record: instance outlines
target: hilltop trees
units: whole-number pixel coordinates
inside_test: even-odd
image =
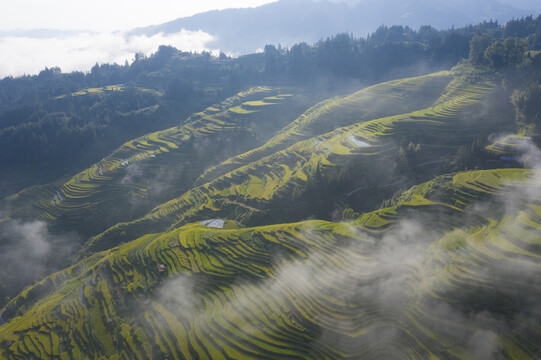
[[[268,73],[269,74],[273,75],[276,73],[277,69],[277,58],[278,58],[280,54],[279,52],[274,45],[266,45],[264,51],[264,71]]]
[[[514,38],[508,38],[502,41],[496,40],[484,51],[484,56],[486,60],[494,69],[498,70],[504,67],[513,67],[520,64],[524,60],[524,55],[528,47],[526,40]]]
[[[469,58],[470,62],[476,65],[487,65],[487,59],[485,56],[485,52],[489,46],[490,46],[494,40],[491,35],[487,33],[481,34],[475,34],[472,39],[470,43]]]
[[[511,21],[497,31],[480,33],[473,36],[470,43],[469,62],[477,66],[485,66],[503,75],[502,83],[508,94],[515,111],[516,122],[521,132],[530,133],[534,128],[538,129],[541,124],[541,106],[539,100],[541,96],[541,55],[534,50],[541,49],[541,15],[535,19],[531,17]]]
[[[511,97],[511,100],[515,109],[516,116],[516,120],[519,126],[528,125],[535,125],[538,129],[541,124],[541,85],[539,81],[536,81],[529,86],[524,90],[515,89]]]
[[[524,59],[528,46],[527,40],[516,38],[507,38],[503,40],[498,40],[486,33],[480,35],[476,34],[472,39],[470,45],[469,59],[472,64],[477,65],[488,65],[497,70],[507,67],[513,67],[519,65]]]

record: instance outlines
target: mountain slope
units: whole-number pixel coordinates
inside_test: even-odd
[[[10,321],[0,329],[0,357],[13,359],[35,357],[79,358],[84,357],[135,358],[158,357],[181,358],[225,358],[230,357],[263,358],[290,357],[297,358],[437,358],[458,359],[481,358],[536,358],[540,356],[538,314],[532,306],[541,289],[531,282],[540,274],[538,233],[541,226],[539,171],[508,169],[461,173],[422,185],[386,212],[394,215],[385,231],[360,231],[374,214],[367,214],[353,224],[316,221],[243,229],[228,221],[224,230],[197,224],[189,224],[166,233],[146,235],[135,241],[88,258],[68,269],[49,277],[14,299],[3,314]],[[509,199],[527,195],[525,203],[500,215],[481,213],[478,206],[510,205]],[[430,222],[448,218],[451,229],[430,230]],[[463,210],[456,206],[456,195],[461,199]],[[455,196],[447,197],[449,187],[453,189]],[[511,336],[509,329],[520,329]]]
[[[209,169],[198,179],[199,185],[208,182],[219,176],[245,165],[282,150],[294,144],[345,126],[370,120],[399,114],[424,108],[430,106],[439,96],[452,79],[452,75],[446,71],[425,76],[395,80],[382,83],[369,87],[342,98],[333,98],[319,103],[309,109],[293,122],[281,130],[265,144],[246,153],[228,159],[219,165]]]
[[[362,91],[344,99],[338,99],[330,112],[320,111],[315,116],[316,122],[309,116],[301,116],[299,124],[324,122],[361,121],[356,124],[339,128],[331,132],[302,141],[243,165],[187,192],[181,196],[157,207],[143,217],[133,222],[118,224],[101,234],[90,239],[83,252],[101,250],[118,243],[121,233],[131,240],[146,231],[161,231],[168,226],[178,226],[184,223],[222,217],[238,221],[246,225],[256,225],[303,219],[312,216],[327,218],[340,201],[353,203],[358,210],[373,208],[382,199],[378,196],[373,199],[374,189],[389,196],[401,185],[411,183],[424,176],[430,178],[442,162],[442,157],[455,152],[460,146],[470,144],[477,138],[487,137],[497,128],[503,129],[509,118],[509,105],[502,101],[500,91],[491,83],[476,83],[456,74],[454,80],[444,88],[440,83],[440,97],[428,108],[408,113],[363,122],[364,109],[355,107],[355,100],[362,100],[366,94]],[[422,93],[426,78],[390,84],[386,91],[396,95],[393,87],[408,84]],[[401,142],[420,144],[419,147],[427,150],[400,157]],[[417,174],[411,178],[402,170],[404,166],[417,167]],[[295,134],[298,122],[280,134]],[[447,83],[449,74],[439,74],[433,78],[443,77]],[[275,143],[272,139],[265,147],[273,148]],[[487,115],[485,105],[493,104]],[[380,104],[387,104],[385,96]],[[250,157],[252,153],[238,157]]]
[[[97,233],[118,222],[140,216],[156,205],[191,188],[193,182],[208,165],[217,160],[216,154],[212,149],[221,149],[220,153],[225,157],[228,153],[238,153],[266,139],[259,134],[272,133],[297,115],[309,100],[305,97],[286,93],[287,89],[259,87],[241,93],[192,116],[179,126],[149,134],[127,142],[117,150],[91,167],[75,175],[70,179],[48,185],[28,188],[7,200],[10,217],[43,220],[58,228],[74,229],[88,236]],[[202,147],[208,151],[199,151]]]

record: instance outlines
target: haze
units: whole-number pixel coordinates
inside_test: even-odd
[[[132,28],[160,23],[210,10],[230,8],[254,7],[275,1],[275,0],[205,0],[194,1],[160,0],[150,2],[146,0],[96,0],[88,3],[68,0],[3,0],[0,13],[0,30],[6,31],[17,29],[37,29],[88,30],[98,32],[121,30],[128,30]]]

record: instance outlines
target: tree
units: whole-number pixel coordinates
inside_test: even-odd
[[[303,80],[309,78],[310,73],[312,65],[308,56],[310,50],[310,46],[305,43],[301,43],[293,46],[290,50],[288,54],[289,59],[289,72],[292,78],[297,79],[301,79]]]
[[[497,70],[501,68],[506,65],[506,61],[505,48],[501,41],[496,41],[490,45],[486,50],[484,56],[490,65]]]
[[[507,38],[504,42],[504,46],[506,57],[506,62],[508,66],[514,66],[518,65],[522,63],[524,59],[525,53],[528,49],[528,45],[525,39],[511,38]]]
[[[458,149],[457,153],[454,158],[452,163],[456,168],[457,170],[470,169],[476,168],[481,165],[486,155],[484,149],[486,144],[483,139],[475,139],[471,145],[466,145],[462,146]]]
[[[541,102],[538,100],[541,99],[541,85],[538,81],[529,86],[526,90],[523,91],[516,89],[511,96],[511,101],[514,107],[516,115],[516,120],[519,125],[532,124],[539,128],[541,124]]]
[[[494,39],[487,33],[480,34],[482,35],[477,34],[473,36],[472,40],[470,42],[470,46],[469,59],[472,64],[477,65],[484,65],[488,63],[488,62],[485,56],[485,52],[487,48],[491,45]]]
[[[277,69],[277,59],[279,55],[279,52],[274,45],[266,45],[264,49],[265,65],[265,71],[271,74],[275,73]]]
[[[526,40],[514,38],[508,38],[503,41],[495,41],[485,50],[485,57],[492,67],[498,70],[504,67],[513,67],[522,63],[524,59],[525,53],[528,48]]]
[[[152,55],[151,59],[154,67],[157,68],[164,67],[171,58],[176,51],[177,53],[177,49],[171,46],[160,45],[156,53]]]

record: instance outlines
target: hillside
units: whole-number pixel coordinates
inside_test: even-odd
[[[438,73],[430,76],[396,81],[366,89],[349,96],[320,103],[299,118],[262,147],[226,161],[218,167],[206,172],[204,177],[219,171],[224,173],[176,198],[157,207],[140,219],[131,222],[118,224],[90,240],[85,246],[86,250],[102,250],[124,238],[133,239],[142,231],[158,232],[170,226],[174,227],[191,222],[223,217],[251,226],[301,220],[312,216],[329,219],[335,209],[350,203],[357,210],[365,211],[379,205],[382,196],[389,196],[400,187],[432,176],[443,169],[444,157],[457,151],[460,146],[470,144],[477,138],[487,137],[497,128],[504,130],[510,116],[509,103],[501,102],[501,92],[491,82],[473,83],[459,73]],[[376,114],[384,115],[397,110],[415,109],[415,104],[419,108],[413,112],[378,118]],[[304,141],[302,129],[316,132]],[[407,150],[402,147],[410,143],[422,150]],[[418,168],[415,174],[404,171],[405,167]],[[479,115],[484,112],[486,103],[492,105],[488,114]],[[326,131],[336,126],[336,130],[318,135],[318,131]],[[379,89],[388,95],[374,97]],[[416,93],[422,101],[418,103],[412,101]],[[293,145],[288,146],[288,138],[293,139]],[[433,96],[420,96],[426,91]],[[365,108],[364,101],[372,105]]]
[[[49,277],[23,292],[6,308],[4,316],[11,320],[0,329],[0,356],[6,358],[72,358],[105,356],[109,358],[208,358],[244,357],[249,358],[302,357],[321,358],[422,358],[429,357],[453,359],[482,358],[536,358],[541,355],[539,344],[539,324],[526,318],[538,315],[532,307],[541,290],[531,282],[541,271],[538,260],[541,255],[538,240],[540,224],[538,171],[509,169],[505,170],[468,172],[442,178],[411,190],[410,201],[400,201],[395,207],[364,215],[354,223],[314,221],[243,229],[228,221],[222,230],[195,223],[164,233],[146,235],[130,243],[87,258],[70,268]],[[527,195],[527,201],[501,214],[488,214],[478,209],[496,204],[506,205],[519,194]],[[447,219],[437,231],[430,225],[443,219]],[[508,332],[519,326],[521,332]]]
[[[45,69],[37,75],[15,78],[7,77],[0,80],[0,151],[3,155],[0,159],[0,199],[33,185],[53,182],[82,170],[109,154],[125,142],[151,132],[174,126],[192,114],[237,92],[221,83],[217,68],[224,63],[205,58],[200,54],[184,53],[170,47],[163,46],[149,58],[141,58],[129,65],[96,64],[90,73],[62,73],[59,68]],[[204,79],[196,73],[201,67],[205,69],[206,75]]]
[[[129,219],[86,241],[75,264],[24,289],[1,310],[0,358],[239,358],[383,358],[535,358],[541,355],[536,322],[525,322],[524,318],[538,316],[532,305],[540,290],[531,284],[539,273],[540,189],[537,170],[519,169],[478,170],[440,176],[449,168],[449,158],[476,140],[515,129],[509,121],[515,114],[496,75],[463,65],[449,71],[381,83],[344,96],[333,97],[311,106],[300,89],[255,87],[193,115],[178,126],[132,140],[95,165],[63,182],[26,189],[10,199],[11,218],[38,218],[55,226],[94,231],[123,216]],[[483,150],[484,163],[494,167],[510,166],[500,155],[519,156],[524,135],[497,139]],[[133,205],[133,193],[143,200],[158,185],[165,188],[162,198],[171,199],[134,221],[135,212],[124,211]],[[194,146],[209,148],[208,157],[194,158]],[[352,207],[340,222],[336,210]],[[155,174],[166,171],[171,175],[158,182]],[[259,132],[276,134],[269,140],[255,134]],[[383,198],[390,198],[381,209],[375,211]],[[143,212],[151,203],[137,203]],[[222,162],[209,168],[221,156]]]
[[[281,130],[264,145],[248,152],[229,159],[219,165],[209,169],[198,179],[198,183],[204,183],[214,179],[218,176],[277,152],[297,143],[345,126],[366,121],[398,114],[423,108],[432,104],[452,78],[451,74],[443,72],[422,77],[401,79],[378,84],[364,89],[344,97],[333,98],[319,103],[305,112],[297,119]]]
[[[434,102],[452,78],[450,74],[441,73],[424,77],[392,81],[365,89],[345,97],[330,99],[316,105],[294,121],[295,113],[311,101],[304,95],[290,96],[299,90],[287,89],[280,94],[280,89],[260,87],[247,91],[192,116],[179,126],[147,135],[128,142],[109,156],[85,170],[67,179],[53,184],[28,188],[8,199],[6,203],[9,217],[43,220],[55,228],[74,229],[86,236],[94,235],[121,221],[131,220],[148,212],[152,207],[190,190],[196,178],[200,182],[219,172],[227,173],[239,167],[272,155],[298,142],[346,125],[383,116],[397,115],[402,111],[419,109]],[[254,149],[245,154],[226,160],[224,164],[212,167],[199,176],[208,166],[219,159],[211,149],[220,149],[220,156],[224,159],[230,153],[238,153],[255,145]],[[278,134],[261,147],[256,146],[266,139],[260,134],[271,134],[286,125]]]
[[[222,157],[252,147],[265,139],[263,134],[270,133],[286,124],[288,118],[294,118],[309,99],[289,92],[285,89],[260,87],[248,90],[191,116],[179,126],[152,133],[127,142],[111,154],[92,166],[68,179],[47,185],[28,188],[8,199],[7,203],[10,216],[29,219],[40,219],[56,227],[75,229],[88,236],[120,221],[131,219],[137,214],[143,214],[154,206],[176,194],[180,194],[191,188],[192,184],[201,172],[217,159],[215,151],[219,148]],[[206,154],[198,150],[202,146],[207,149]]]
[[[313,97],[300,88],[261,87],[252,88],[194,114],[177,126],[145,135],[127,142],[108,156],[84,170],[50,184],[29,187],[0,202],[0,261],[4,264],[0,269],[0,301],[16,294],[25,286],[41,278],[52,270],[57,270],[69,264],[71,258],[88,237],[95,235],[122,221],[131,221],[145,214],[154,207],[191,189],[194,182],[207,167],[228,157],[264,143],[268,136],[296,118],[305,108],[313,103]],[[15,276],[14,266],[22,270],[22,275]]]

